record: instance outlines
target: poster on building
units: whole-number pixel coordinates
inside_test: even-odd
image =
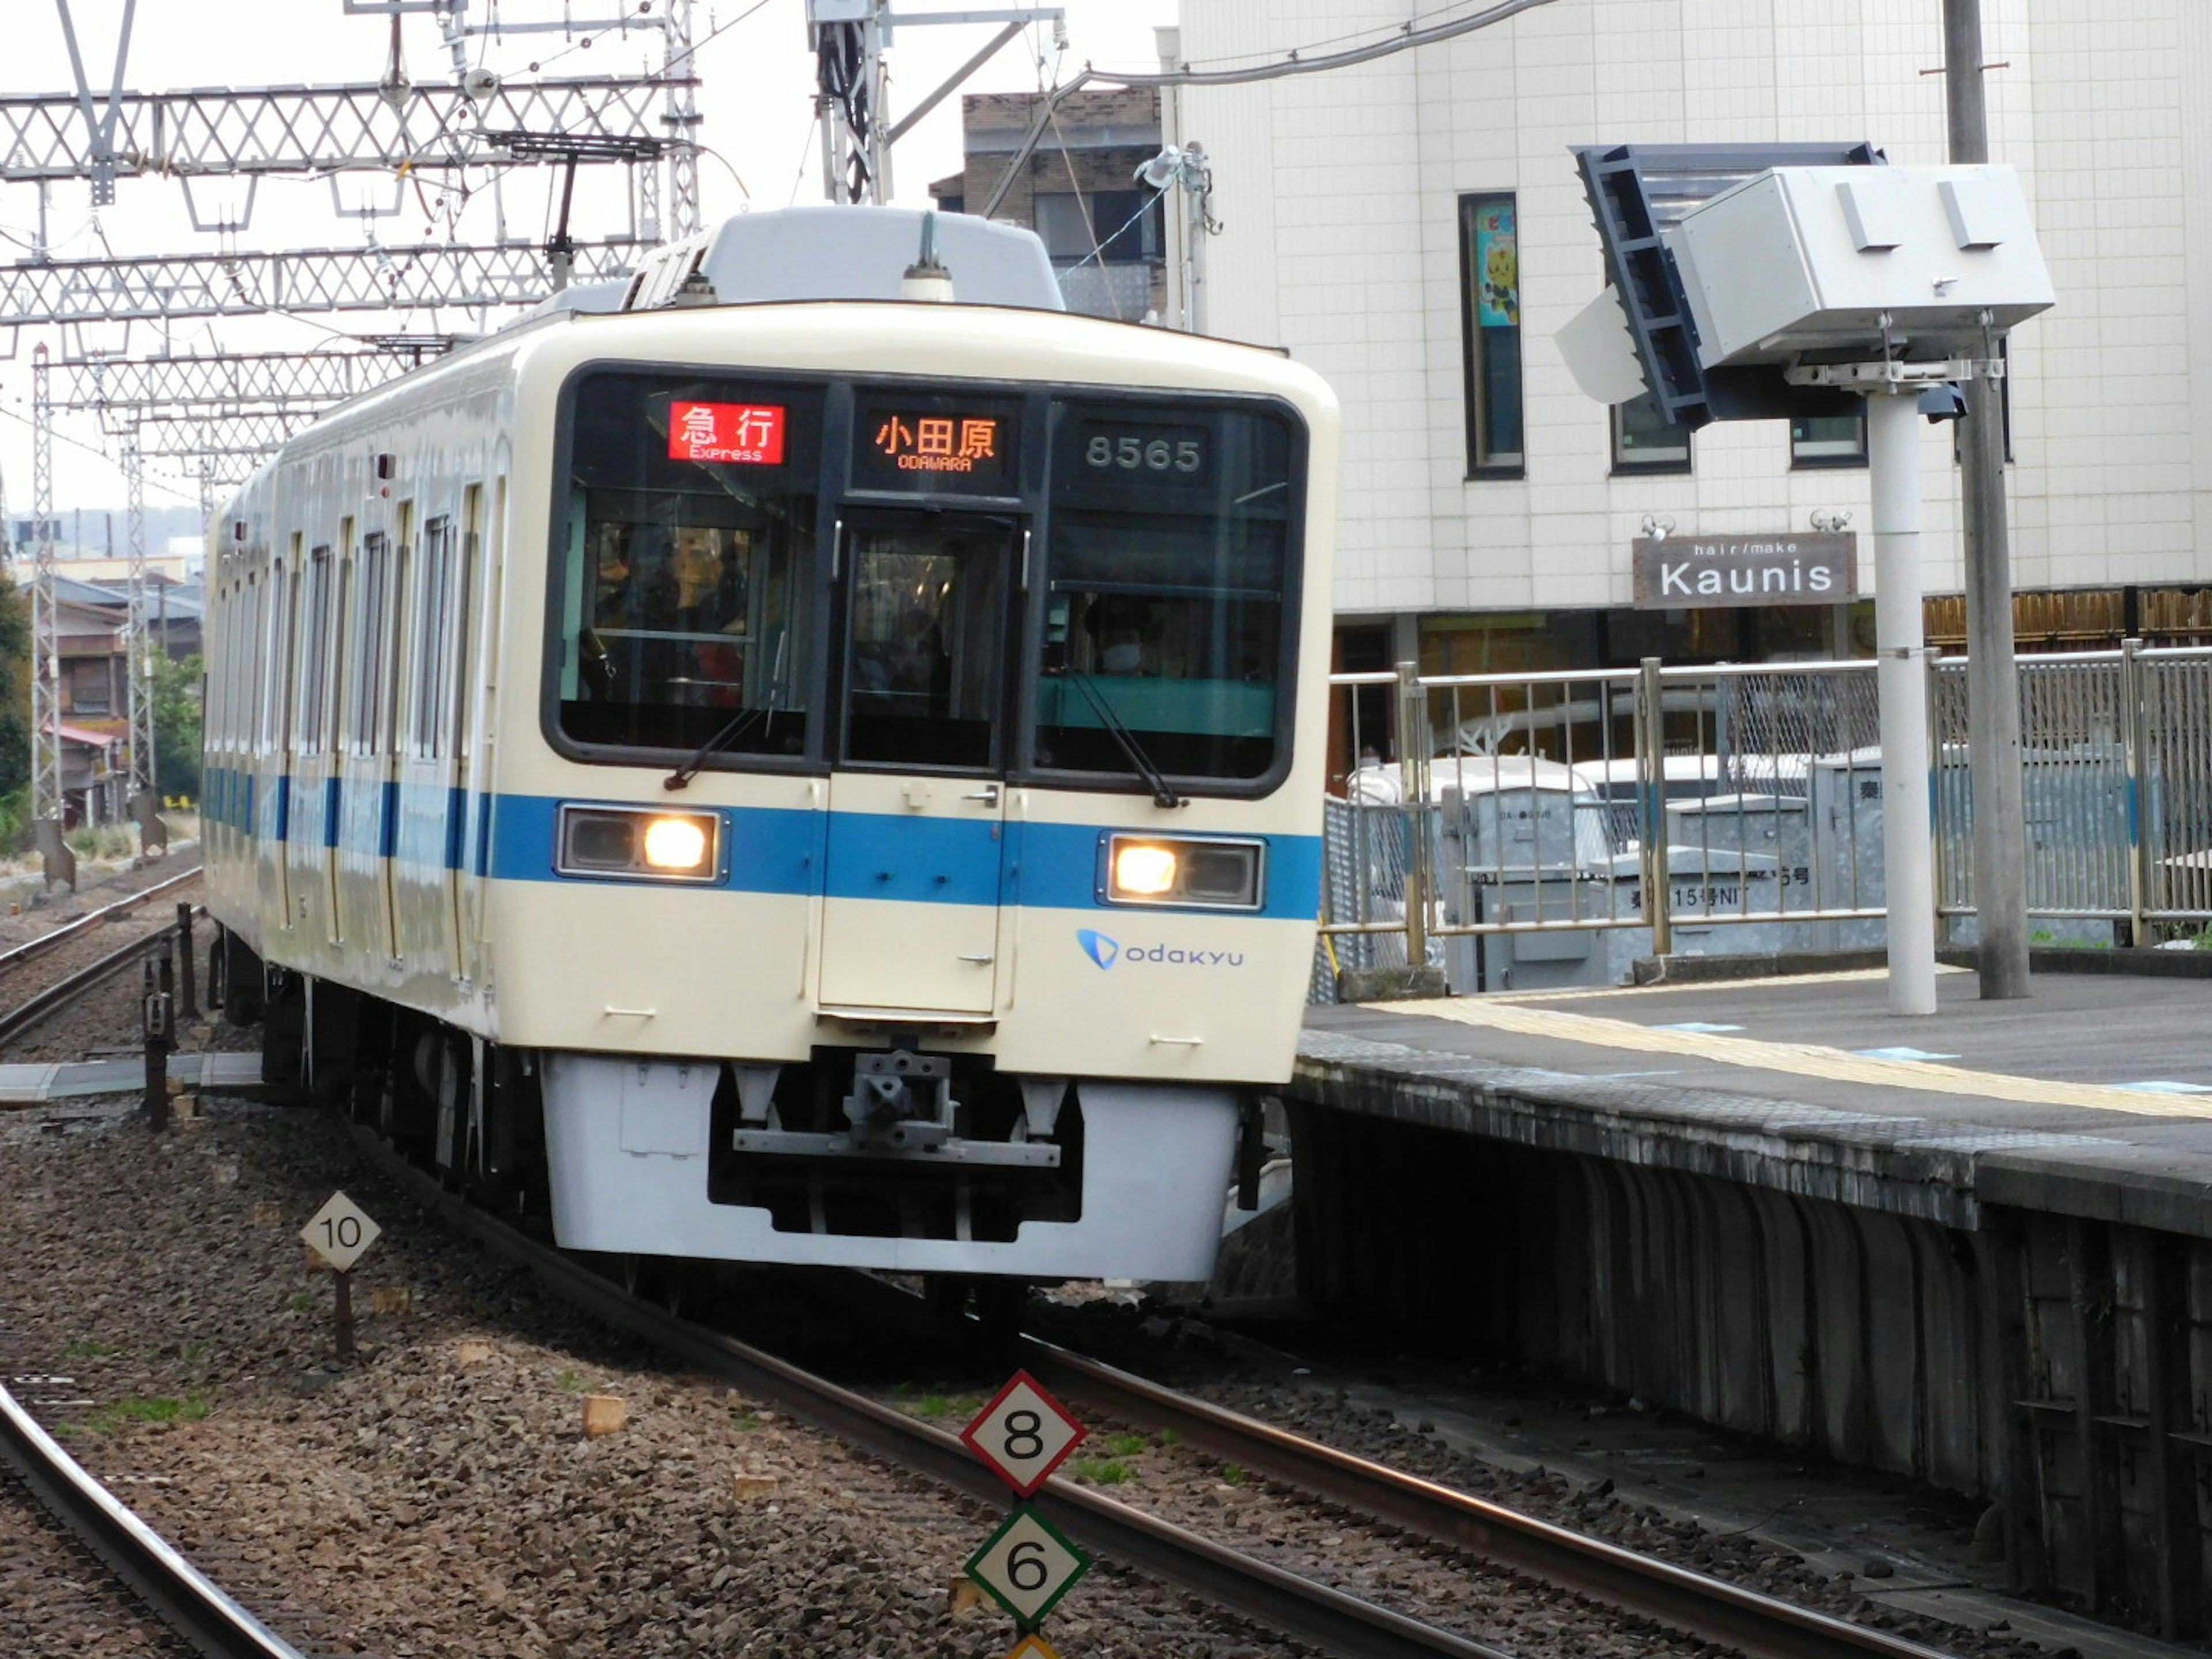
[[[1518,327],[1518,279],[1514,204],[1509,202],[1485,204],[1477,210],[1475,221],[1475,258],[1478,278],[1478,325],[1484,328]]]
[[[1848,602],[1856,596],[1856,536],[1850,532],[1815,532],[1805,534],[1742,534],[1636,538],[1632,546],[1634,606],[1644,610],[1826,605]]]

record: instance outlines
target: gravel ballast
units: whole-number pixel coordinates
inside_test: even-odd
[[[680,1375],[549,1301],[525,1275],[481,1259],[358,1164],[340,1123],[328,1115],[217,1100],[166,1136],[152,1136],[118,1104],[70,1103],[0,1115],[0,1251],[15,1267],[0,1293],[0,1322],[31,1352],[66,1355],[92,1407],[67,1425],[71,1449],[97,1475],[154,1475],[130,1490],[143,1513],[190,1555],[222,1558],[322,1619],[314,1644],[334,1652],[579,1659],[666,1654],[1000,1656],[1013,1645],[1011,1620],[960,1583],[962,1565],[1001,1516],[862,1457],[704,1376]],[[1071,1652],[1203,1659],[1303,1651],[1104,1563],[1052,1615],[1050,1638]],[[351,1364],[334,1359],[330,1275],[308,1270],[297,1231],[341,1187],[386,1230],[355,1274],[362,1354]],[[620,1397],[628,1426],[598,1438],[581,1431],[586,1395]],[[17,1659],[77,1655],[67,1643],[13,1650]]]

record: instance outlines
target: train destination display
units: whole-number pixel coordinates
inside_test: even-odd
[[[1015,475],[1008,467],[1017,422],[1015,408],[932,397],[899,402],[866,400],[854,413],[854,470],[855,480],[877,488],[936,489],[992,495],[1012,489]]]
[[[676,460],[780,465],[783,463],[787,410],[781,405],[678,400],[672,401],[669,422],[669,458]]]

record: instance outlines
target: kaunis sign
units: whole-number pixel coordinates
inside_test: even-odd
[[[1856,593],[1856,534],[1850,532],[1815,532],[1801,535],[1759,534],[1637,538],[1633,544],[1634,605],[1640,610],[1836,604],[1851,599]]]

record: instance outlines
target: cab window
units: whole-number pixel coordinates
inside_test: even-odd
[[[577,744],[657,750],[690,750],[715,738],[717,750],[738,755],[800,755],[809,744],[809,579],[814,565],[822,397],[817,388],[729,377],[602,371],[580,375],[568,388],[563,532],[556,562],[556,625],[551,666],[559,731]]]
[[[1034,764],[1042,771],[1127,774],[1132,766],[1117,724],[1163,774],[1197,780],[1255,780],[1271,774],[1287,752],[1288,616],[1291,615],[1295,434],[1288,419],[1270,410],[1083,402],[1061,404],[1054,419],[1044,626],[1036,661]]]

